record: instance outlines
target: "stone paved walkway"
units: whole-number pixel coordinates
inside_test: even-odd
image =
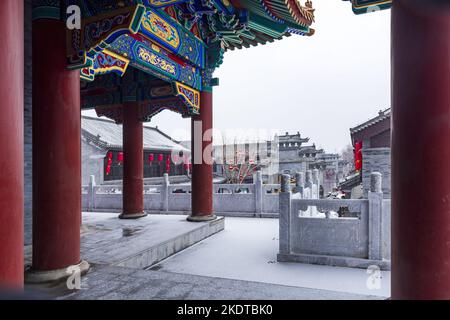
[[[366,269],[348,268],[308,264],[281,262],[277,262],[277,256],[279,243],[278,238],[279,227],[278,219],[236,218],[227,217],[225,230],[171,257],[152,267],[161,271],[186,274],[259,282],[296,287],[317,289],[365,295],[375,295],[387,299],[390,295],[390,271],[381,271],[378,288],[369,289],[367,282],[370,276]]]
[[[332,300],[355,300],[380,299],[379,297],[353,294],[314,289],[294,287],[246,281],[200,276],[159,271],[128,269],[130,268],[107,266],[94,266],[92,271],[82,278],[82,290],[57,297],[61,299],[79,299],[86,300],[97,299],[116,300],[171,299],[194,300],[240,299],[247,300],[259,299],[264,300],[290,299],[301,300],[319,300],[323,299]]]
[[[332,300],[351,299],[383,299],[389,296],[387,291],[373,292],[360,287],[366,285],[367,277],[366,270],[275,262],[278,249],[278,224],[277,219],[227,218],[227,229],[209,237],[210,233],[198,237],[191,233],[203,225],[187,223],[184,216],[151,216],[135,221],[124,221],[117,219],[115,214],[83,214],[82,249],[82,256],[90,262],[92,267],[89,273],[82,277],[82,286],[80,291],[70,291],[65,283],[46,285],[27,285],[28,297],[34,299],[77,299],[86,300],[109,299],[131,300],[164,299],[207,300],[225,299],[230,300],[248,300],[259,299],[263,300],[292,299],[305,300],[328,299]],[[161,260],[156,257],[165,252],[166,257],[186,247],[183,243],[188,241],[187,246],[203,238],[207,239],[145,270],[142,269],[152,264],[148,259],[155,261]],[[26,247],[26,261],[30,263],[31,255],[30,247]],[[388,286],[388,274],[383,274],[383,288]],[[182,242],[172,241],[177,233]],[[159,249],[148,251],[156,245]],[[133,262],[124,265],[123,261]]]

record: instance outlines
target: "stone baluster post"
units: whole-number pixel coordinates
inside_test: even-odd
[[[169,185],[170,187],[169,175],[166,173],[164,173],[163,178],[160,194],[161,194],[161,211],[167,212],[168,211],[169,203]]]
[[[313,197],[313,187],[312,170],[307,170],[305,174],[305,186],[302,197],[304,199],[312,199]],[[306,212],[306,214],[311,215],[312,215],[312,209],[310,206]]]
[[[305,176],[305,188],[308,189],[309,189],[309,193],[311,194],[311,190],[313,185],[312,178],[312,172],[311,170],[307,170]],[[308,198],[312,197],[309,194]]]
[[[320,186],[319,188],[320,183],[319,176],[319,169],[314,169],[312,172],[312,180],[311,195],[311,199],[320,199],[319,192]],[[318,214],[317,208],[315,206],[311,206],[313,207],[310,207],[310,216],[317,216]]]
[[[298,194],[303,195],[304,185],[304,173],[302,172],[297,172],[295,176],[296,183],[294,192],[296,193],[300,193]]]
[[[261,171],[257,171],[255,177],[256,175],[255,184],[254,182],[255,206],[255,216],[261,216],[262,211],[263,207],[263,184],[262,173]]]
[[[95,201],[96,185],[95,176],[93,175],[91,175],[88,187],[88,210],[89,212],[93,212],[95,208]]]
[[[284,173],[281,177],[281,188],[279,196],[279,248],[280,254],[289,254],[291,250],[290,247],[290,239],[291,217],[291,200],[290,179],[290,175]]]
[[[371,174],[370,187],[370,191],[373,192],[378,193],[382,193],[382,174],[378,172],[374,172],[372,173]]]
[[[382,174],[378,172],[372,172],[370,179],[370,190],[368,194],[369,206],[369,259],[378,260],[382,260],[383,258],[382,242],[383,238],[383,194],[381,186],[382,184]]]
[[[312,181],[313,185],[312,198],[315,199],[319,199],[319,191],[320,187],[319,174],[319,169],[314,169],[312,172]]]

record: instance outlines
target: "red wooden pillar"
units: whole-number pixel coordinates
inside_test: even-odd
[[[0,5],[0,55],[2,59],[2,70],[0,74],[0,144],[2,148],[2,155],[0,159],[1,172],[0,177],[0,289],[21,289],[23,285],[23,145],[24,59],[24,46],[23,13],[24,9],[22,0],[1,0]]]
[[[450,104],[450,5],[449,1],[433,0],[394,0],[392,13],[392,192],[392,299],[450,299]]]
[[[80,264],[83,269],[87,264],[80,262],[81,187],[81,151],[80,136],[81,132],[80,105],[80,80],[79,71],[71,71],[67,69],[66,58],[66,24],[57,17],[53,19],[46,16],[42,18],[36,17],[33,21],[33,211],[33,252],[32,271],[27,274],[27,281],[34,282],[53,280],[69,276],[66,272],[67,267]]]
[[[144,212],[143,191],[143,163],[144,159],[143,146],[143,124],[140,118],[139,104],[135,102],[130,102],[123,105],[123,139],[124,157],[123,180],[123,212],[119,217],[123,219],[135,219],[147,216]]]
[[[192,214],[188,217],[188,221],[205,221],[212,220],[216,218],[213,212],[213,164],[211,156],[212,146],[212,140],[211,131],[213,127],[213,97],[212,92],[203,91],[201,94],[201,100],[200,115],[192,116],[191,137],[192,143],[191,147],[192,157]]]

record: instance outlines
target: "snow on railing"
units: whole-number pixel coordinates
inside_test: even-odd
[[[279,200],[280,184],[263,184],[262,173],[258,171],[255,176],[255,183],[251,184],[214,184],[213,191],[213,198],[214,210],[219,213],[228,213],[258,216],[265,214],[273,216],[278,215],[279,209]],[[144,185],[144,209],[151,212],[189,212],[191,208],[191,185],[185,184],[170,185],[168,176],[165,174],[162,185]],[[94,178],[92,176],[89,185],[82,188],[83,200],[83,209],[87,211],[93,211],[98,210],[102,211],[122,209],[122,197],[123,185],[106,185],[96,186]],[[292,197],[303,198],[309,198],[313,197],[318,198],[318,185],[312,183],[313,179],[313,172],[307,173],[306,185],[301,178],[292,188],[298,192]]]
[[[315,184],[298,185],[294,188],[302,189],[302,193],[292,194],[289,175],[283,175],[279,197],[279,221],[280,225],[278,261],[289,261],[307,263],[366,268],[371,265],[377,265],[382,268],[390,269],[390,199],[383,199],[381,188],[381,173],[372,173],[372,187],[367,199],[310,199],[305,199],[305,197],[315,193]]]
[[[258,216],[262,214],[278,215],[278,193],[280,188],[280,184],[263,184],[261,174],[257,172],[254,184],[214,184],[213,192],[214,202],[214,209],[216,212],[241,214]],[[151,212],[189,212],[191,208],[191,185],[183,184],[171,185],[169,181],[168,176],[164,176],[162,185],[144,185],[144,209]],[[123,185],[106,185],[96,186],[94,178],[92,176],[89,185],[82,187],[83,203],[83,210],[88,211],[100,211],[115,210],[117,211],[122,209],[122,197]]]

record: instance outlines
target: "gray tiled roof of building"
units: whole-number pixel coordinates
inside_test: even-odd
[[[81,126],[82,130],[82,136],[89,140],[93,143],[102,148],[107,149],[113,148],[122,149],[122,125],[118,125],[113,121],[94,117],[82,116]],[[178,150],[186,152],[190,151],[177,141],[156,128],[144,126],[143,133],[144,149],[149,150]]]
[[[389,108],[385,110],[380,110],[377,116],[355,127],[350,129],[350,131],[352,134],[363,130],[385,119],[390,118],[391,114],[391,108]]]

